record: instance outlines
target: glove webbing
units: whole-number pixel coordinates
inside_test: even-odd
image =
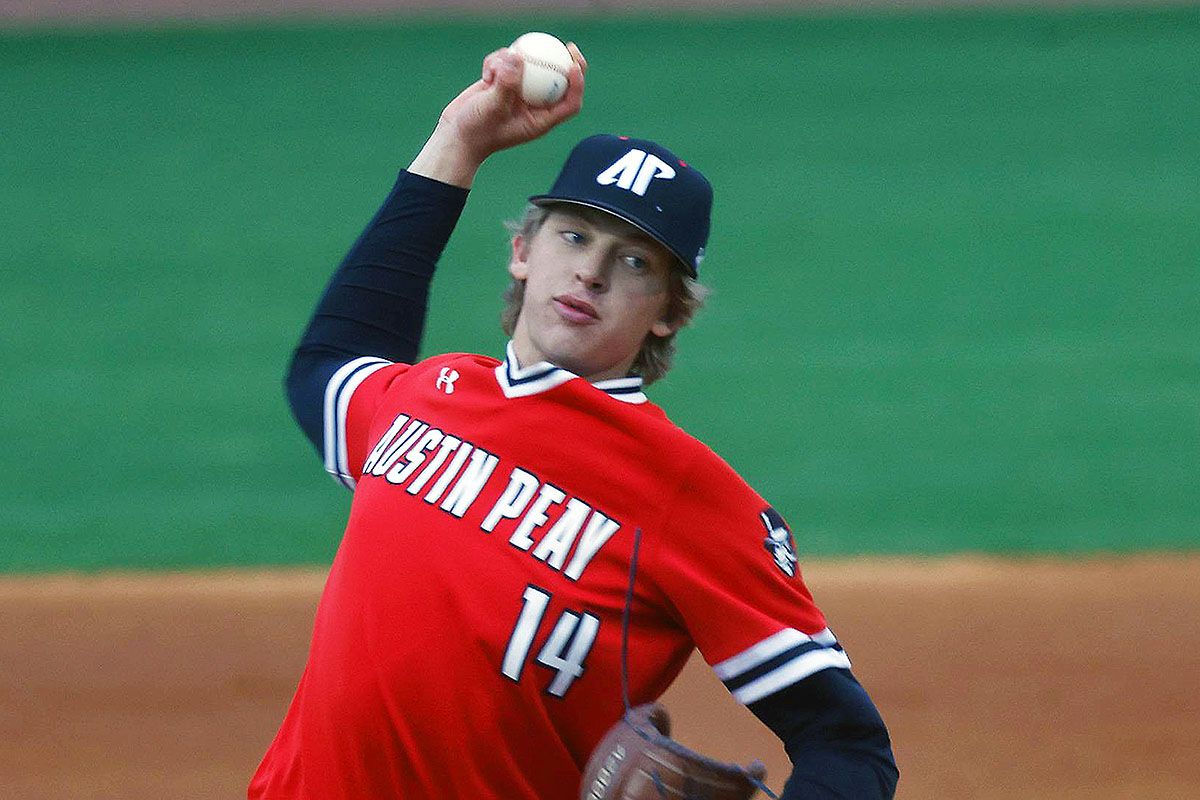
[[[780,799],[763,781],[751,775],[739,765],[733,765],[715,760],[694,751],[655,730],[646,730],[644,727],[632,724],[629,719],[632,708],[629,696],[628,675],[628,635],[639,551],[642,532],[640,526],[635,532],[630,564],[630,572],[622,618],[621,641],[621,680],[622,698],[625,709],[625,721],[642,738],[685,758],[695,759],[718,771],[733,768],[741,772],[747,780],[774,800]],[[661,796],[667,796],[657,771],[652,776]]]

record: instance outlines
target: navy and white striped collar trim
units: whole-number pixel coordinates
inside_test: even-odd
[[[525,367],[520,367],[511,340],[506,347],[506,359],[494,369],[498,382],[506,397],[511,398],[530,396],[556,387],[578,376],[574,373],[546,362],[541,362]],[[593,386],[620,401],[633,404],[645,403],[649,400],[643,391],[643,378],[634,375],[625,377],[594,382]]]

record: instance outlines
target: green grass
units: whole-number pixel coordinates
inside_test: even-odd
[[[1159,10],[1019,11],[713,19],[513,19],[0,34],[4,119],[0,318],[6,397],[0,424],[0,571],[321,562],[332,556],[348,504],[292,425],[279,388],[286,358],[327,275],[426,135],[442,105],[476,74],[481,54],[535,26],[580,40],[593,65],[584,115],[540,142],[496,156],[480,178],[437,281],[425,351],[502,349],[496,320],[505,246],[500,221],[519,212],[523,197],[548,185],[569,145],[594,130],[659,137],[711,176],[718,196],[706,275],[716,294],[682,344],[677,370],[651,393],[677,421],[715,447],[791,521],[804,553],[1133,550],[1200,547],[1200,111],[1200,8]]]

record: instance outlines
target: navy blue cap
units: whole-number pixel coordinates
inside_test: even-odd
[[[571,203],[604,210],[636,226],[662,244],[678,258],[687,274],[697,278],[709,233],[713,188],[702,174],[662,146],[648,140],[601,134],[585,138],[571,152],[549,192],[528,198],[535,204]]]

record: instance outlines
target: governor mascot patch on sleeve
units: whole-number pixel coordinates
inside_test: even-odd
[[[789,577],[794,577],[796,573],[797,558],[795,553],[793,539],[791,532],[781,515],[772,508],[768,507],[760,513],[760,517],[767,531],[767,536],[764,540],[765,549],[771,554],[777,567]]]

